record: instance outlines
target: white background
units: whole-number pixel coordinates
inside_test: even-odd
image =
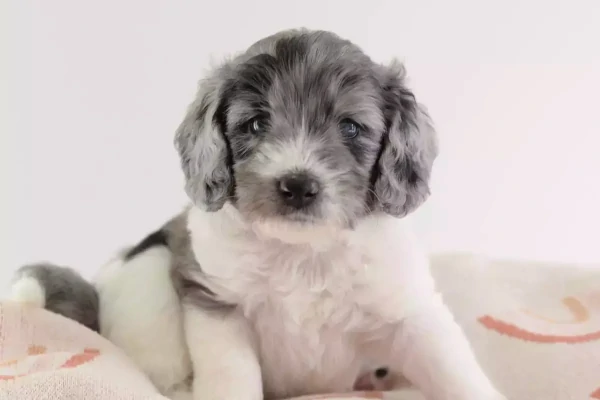
[[[469,250],[507,257],[582,262],[600,262],[600,11],[599,1],[426,1],[372,0],[359,2],[318,0],[188,1],[116,0],[93,1],[1,0],[2,57],[0,61],[1,101],[0,286],[19,263],[46,259],[75,266],[90,273],[116,249],[136,241],[186,204],[172,136],[205,68],[225,54],[241,50],[257,39],[282,29],[301,26],[332,30],[358,43],[377,61],[386,62],[397,56],[405,61],[417,97],[428,106],[440,133],[442,153],[435,167],[432,199],[415,216],[417,230],[430,250]]]

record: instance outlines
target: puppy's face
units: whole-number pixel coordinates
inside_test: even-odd
[[[436,141],[427,117],[404,85],[402,66],[386,67],[373,63],[358,47],[328,32],[287,31],[262,40],[249,48],[245,53],[216,69],[209,78],[201,82],[198,96],[175,136],[187,182],[187,192],[196,205],[212,211],[220,209],[225,202],[230,202],[250,221],[279,222],[299,226],[330,225],[349,228],[362,217],[378,209],[399,217],[413,210],[427,197],[431,165],[437,153]]]
[[[253,219],[283,219],[304,223],[328,222],[338,225],[348,225],[368,211],[368,196],[371,172],[377,156],[385,126],[381,110],[382,98],[368,58],[347,43],[319,40],[309,35],[278,39],[271,54],[260,54],[236,66],[224,84],[214,120],[228,141],[235,184],[233,196],[235,206],[245,215]]]

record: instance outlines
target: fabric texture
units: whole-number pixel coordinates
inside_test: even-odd
[[[510,400],[581,400],[600,399],[600,265],[589,266],[497,260],[468,254],[446,254],[432,257],[432,270],[447,303],[466,332],[481,363],[490,378]]]
[[[432,270],[446,301],[465,330],[482,365],[490,377],[511,400],[587,400],[600,399],[600,266],[589,268],[566,265],[495,260],[479,256],[446,254],[432,257]],[[98,335],[75,322],[43,310],[0,302],[0,400],[74,399],[105,400],[165,400],[147,379],[120,350]],[[332,400],[369,399],[402,400],[422,400],[421,396],[412,390],[393,393],[369,392],[302,397],[301,400],[322,399]]]
[[[15,304],[4,303],[0,305],[0,400],[162,400],[166,399],[159,395],[151,383],[120,350],[99,335],[76,322],[38,308],[23,307]]]

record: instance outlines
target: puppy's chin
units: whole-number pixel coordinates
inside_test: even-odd
[[[334,243],[339,240],[340,236],[344,234],[344,227],[338,224],[324,221],[299,221],[283,218],[268,218],[252,221],[251,225],[254,232],[260,237],[267,239],[275,239],[288,244],[301,244],[308,245],[317,250],[325,250],[330,247]]]
[[[235,224],[251,230],[260,239],[270,241],[274,240],[293,245],[302,245],[309,246],[317,251],[325,251],[345,237],[352,228],[349,223],[345,222],[341,219],[323,219],[316,217],[300,215],[274,215],[266,216],[252,212],[248,213],[230,203],[226,203],[223,210]]]

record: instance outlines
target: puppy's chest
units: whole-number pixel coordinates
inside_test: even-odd
[[[229,269],[228,274],[222,273],[219,281],[244,311],[247,317],[254,320],[276,316],[285,320],[289,329],[296,327],[303,330],[310,328],[316,329],[344,325],[360,308],[358,302],[359,296],[365,289],[365,266],[368,262],[366,256],[356,249],[340,246],[327,252],[316,253],[309,250],[290,246],[264,245],[255,247],[251,250],[235,250],[228,252],[227,260],[228,266],[221,270]]]
[[[226,257],[229,261],[238,260],[227,274],[222,268],[219,282],[243,311],[254,331],[265,377],[265,389],[278,397],[297,394],[292,390],[307,391],[350,390],[361,362],[356,352],[356,338],[359,332],[367,329],[369,322],[360,300],[366,289],[364,276],[366,256],[356,249],[341,246],[328,252],[316,253],[288,247],[266,246],[244,252],[229,250]]]

